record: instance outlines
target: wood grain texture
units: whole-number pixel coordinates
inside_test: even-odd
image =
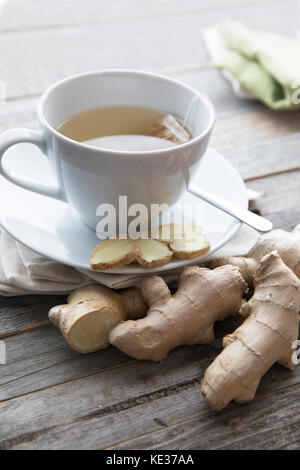
[[[253,204],[253,208],[257,208],[261,213],[262,215],[266,215],[299,207],[300,191],[300,170],[294,171],[252,180],[248,181],[247,185],[249,188],[262,193],[262,197]]]
[[[171,450],[175,449],[216,450],[228,449],[235,450],[257,450],[287,448],[292,444],[299,442],[299,428],[300,410],[299,399],[300,395],[299,385],[264,395],[258,394],[255,401],[244,407],[232,405],[220,414],[208,415],[199,414],[191,419],[162,429],[136,439],[125,442],[112,448],[126,450],[133,449],[162,449]]]
[[[46,388],[93,374],[99,373],[123,364],[127,364],[135,360],[126,356],[116,349],[111,347],[92,354],[80,354],[72,350],[68,345],[58,329],[50,326],[29,331],[19,335],[5,338],[7,363],[1,366],[0,373],[0,402],[18,396]]]
[[[136,362],[75,380],[5,401],[0,403],[1,424],[0,431],[0,448],[4,445],[2,441],[6,441],[51,427],[69,423],[99,413],[99,408],[109,408],[109,410],[119,410],[134,406],[139,403],[140,397],[149,396],[155,398],[157,393],[168,394],[170,388],[190,383],[202,376],[205,369],[210,361],[206,359],[213,352],[213,347],[196,346],[192,348],[182,348],[173,352],[163,364],[148,362]]]
[[[295,111],[283,112],[275,112],[261,105],[259,109],[228,116],[217,117],[212,142],[220,148],[225,149],[230,148],[234,142],[235,145],[250,144],[254,142],[292,134],[300,132],[300,113]],[[229,133],[229,139],[225,138]]]
[[[73,423],[53,428],[34,435],[27,435],[27,441],[7,443],[7,447],[15,450],[26,449],[124,449],[128,450],[139,449],[208,449],[272,449],[295,446],[299,437],[299,404],[299,392],[296,385],[279,393],[275,397],[271,394],[258,394],[256,401],[244,407],[232,405],[221,414],[212,413],[203,402],[199,401],[199,383],[193,383],[187,388],[179,387],[167,396],[158,396],[154,403],[146,400],[135,407],[107,415],[105,410],[100,409],[98,415],[92,418],[79,420]],[[264,414],[259,413],[264,406]]]
[[[28,296],[6,297],[0,296],[0,338],[4,338],[8,336],[22,332],[26,329],[35,328],[48,323],[48,310],[55,304],[65,303],[66,296],[40,295],[30,295]]]
[[[296,225],[300,223],[300,207],[298,208],[299,207],[292,209],[279,212],[272,214],[270,214],[267,218],[272,221],[274,228],[280,228],[284,230],[288,230],[291,231]]]
[[[226,135],[224,132],[224,137],[233,144],[224,149],[220,148],[217,144],[215,148],[230,161],[239,172],[248,185],[250,181],[265,177],[300,169],[299,146],[300,136],[300,132],[293,134],[283,135],[281,136],[279,132],[276,137],[259,140],[254,140],[248,144],[236,144],[229,132]],[[212,138],[212,146],[215,141]],[[277,209],[282,211],[282,208]]]
[[[8,100],[4,103],[0,104],[0,132],[2,133],[14,127],[25,127],[37,129],[38,127],[38,120],[36,110],[38,101],[38,97],[29,97],[31,98],[26,98],[14,100]]]
[[[192,11],[172,16],[158,16],[154,21],[152,17],[139,19],[139,21],[114,21],[110,23],[105,22],[100,25],[92,24],[85,26],[81,24],[75,27],[18,31],[2,34],[1,45],[3,69],[1,77],[7,84],[7,98],[39,94],[52,83],[68,75],[98,68],[120,67],[135,68],[168,72],[189,69],[207,65],[208,59],[202,37],[202,30],[229,17],[264,30],[292,34],[297,30],[297,19],[295,13],[295,0],[286,2],[284,9],[277,1],[271,8],[270,3],[236,7],[214,8],[196,12]],[[19,69],[23,73],[16,73],[16,63]]]
[[[280,427],[280,418],[286,417],[285,407],[299,386],[300,371],[292,372],[275,365],[263,379],[255,401],[243,407],[232,403],[224,412],[217,414],[209,410],[200,393],[199,384],[204,371],[210,361],[202,361],[199,348],[183,348],[173,352],[165,365],[142,363],[121,367],[100,375],[90,377],[4,402],[0,406],[3,428],[6,432],[0,435],[0,449],[15,448],[102,448],[106,447],[134,449],[139,448],[212,448],[230,444],[242,437],[241,428],[234,433],[229,424],[235,425],[240,422],[244,435],[249,438],[258,431],[269,430],[269,423],[275,412],[275,422],[271,428]],[[299,413],[299,399],[294,396],[293,407]],[[259,419],[257,412],[264,408],[264,415]],[[287,390],[288,399],[280,400]],[[22,409],[22,422],[18,419]],[[139,436],[133,442],[131,436]],[[192,356],[195,362],[191,368]],[[72,395],[72,403],[67,399]],[[108,424],[112,432],[107,432]],[[257,445],[263,441],[257,440]],[[33,406],[35,411],[32,417]]]
[[[262,428],[267,435],[272,430],[280,431],[280,426],[284,428],[292,406],[295,421],[299,416],[299,399],[293,396],[299,385],[299,374],[292,373],[276,364],[268,373],[261,382],[255,401],[245,406],[232,404],[220,414],[210,411],[200,393],[201,376],[157,390],[153,393],[138,395],[138,388],[135,399],[125,399],[117,404],[108,406],[107,402],[85,416],[73,418],[59,425],[49,425],[36,431],[29,431],[10,439],[0,440],[0,448],[33,449],[99,449],[107,448],[120,449],[194,449],[233,448],[238,446],[242,448],[265,448],[265,443],[261,436]],[[280,439],[273,438],[273,449],[281,444]],[[260,409],[264,409],[264,415],[259,414]]]
[[[81,419],[72,423],[48,429],[44,432],[27,435],[27,439],[20,442],[7,442],[6,447],[12,449],[83,449],[103,449],[109,447],[113,444],[133,439],[139,436],[158,431],[171,425],[199,415],[199,383],[194,383],[188,386],[177,387],[168,391],[168,395],[157,392],[155,402],[150,394],[139,398],[136,406],[130,407],[129,402],[126,409],[122,409],[123,403],[114,412],[104,407],[98,409],[98,414],[88,419]],[[184,407],[182,403],[188,403],[188,407]],[[207,417],[211,413],[206,409]],[[93,433],[89,432],[93,428]]]
[[[155,17],[180,15],[186,13],[195,13],[222,8],[245,7],[261,5],[270,6],[274,6],[280,4],[280,0],[212,0],[208,3],[197,0],[174,0],[170,1],[158,0],[114,0],[112,3],[105,0],[74,0],[70,1],[52,0],[50,7],[50,2],[43,0],[11,0],[3,5],[0,18],[0,29],[4,32],[18,31],[28,29],[40,29],[96,23],[100,25],[107,22],[118,21],[138,20],[144,17]],[[22,15],[18,14],[22,10]]]

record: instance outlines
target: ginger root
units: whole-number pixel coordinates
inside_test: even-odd
[[[190,239],[203,234],[203,230],[201,226],[183,224],[175,223],[166,224],[151,228],[151,238],[158,240],[165,243],[172,243],[176,240],[183,239]]]
[[[121,323],[112,330],[110,336],[110,342],[128,355],[138,359],[149,359],[155,361],[159,361],[165,358],[169,351],[181,345],[204,344],[212,342],[214,338],[214,323],[239,312],[243,294],[246,289],[246,284],[238,269],[229,265],[212,270],[195,266],[185,268],[180,277],[178,291],[172,296],[167,285],[161,277],[157,276],[146,277],[142,282],[141,288],[144,299],[150,307],[146,317],[135,321],[129,320]]]
[[[175,240],[169,245],[173,253],[174,258],[182,259],[186,259],[193,258],[200,256],[207,252],[210,248],[210,244],[206,238],[202,235],[197,235],[193,238],[188,238],[190,239],[184,238]]]
[[[139,255],[140,251],[134,241],[130,239],[109,239],[98,244],[90,258],[90,266],[95,270],[103,270],[107,269],[112,268],[122,267],[136,260]]]
[[[209,266],[212,268],[228,264],[236,265],[240,270],[250,289],[253,285],[253,280],[255,271],[262,257],[274,250],[277,250],[283,261],[300,279],[300,224],[298,224],[291,233],[280,229],[273,230],[259,237],[257,241],[248,254],[247,257],[224,257],[216,259],[210,262]]]
[[[255,288],[254,296],[242,306],[240,313],[248,318],[235,332],[225,337],[223,341],[224,350],[214,361],[206,371],[201,386],[201,391],[211,408],[218,411],[222,409],[233,400],[241,404],[251,401],[254,397],[261,378],[276,361],[285,367],[293,369],[292,355],[294,351],[291,346],[298,337],[300,301],[300,282],[297,276],[284,264],[277,251],[272,252],[263,257],[256,271],[254,280]],[[293,243],[289,242],[288,246],[292,249]],[[294,260],[293,265],[297,265],[298,261]]]
[[[68,298],[68,303],[64,305],[60,305],[52,308],[49,313],[49,321],[59,328],[72,349],[82,353],[89,353],[109,346],[109,333],[118,323],[129,318],[136,319],[140,318],[147,312],[147,306],[139,289],[135,288],[126,289],[120,293],[100,285],[92,285],[75,290]]]

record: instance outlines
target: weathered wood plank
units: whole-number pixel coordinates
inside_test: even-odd
[[[300,132],[300,113],[296,112],[276,112],[262,106],[258,109],[228,116],[224,116],[217,118],[212,142],[216,147],[224,149],[230,148],[234,145],[252,144],[254,142],[278,137]],[[227,138],[228,133],[229,137]]]
[[[199,412],[199,383],[187,387],[178,387],[168,391],[167,395],[157,392],[156,397],[149,395],[139,398],[138,403],[135,407],[133,403],[121,404],[115,408],[99,408],[97,414],[89,419],[81,419],[69,424],[42,431],[40,434],[29,434],[18,437],[10,442],[0,444],[0,448],[6,447],[12,449],[91,449],[103,449],[117,443],[159,430],[175,422],[198,416]],[[209,409],[205,414],[210,415]],[[189,406],[182,406],[185,402]]]
[[[254,401],[246,406],[231,405],[221,413],[214,413],[209,409],[201,396],[199,384],[201,377],[193,381],[139,397],[134,400],[129,400],[112,407],[102,406],[93,414],[62,425],[45,428],[37,432],[31,432],[0,442],[0,448],[27,449],[101,449],[105,448],[122,449],[145,449],[150,448],[183,449],[241,448],[267,448],[278,448],[282,443],[281,437],[275,436],[285,424],[291,412],[295,420],[294,425],[299,418],[300,409],[297,385],[285,388],[286,383],[277,383],[283,375],[290,378],[291,373],[276,365],[265,377]],[[272,445],[268,443],[271,430],[274,434]],[[264,409],[263,415],[259,412]]]
[[[93,374],[135,361],[123,354],[115,348],[110,348],[91,354],[80,354],[70,349],[68,345],[58,329],[48,326],[5,339],[6,349],[6,364],[0,367],[0,401],[7,400],[17,396],[25,394]]]
[[[300,193],[300,170],[276,175],[249,181],[247,183],[247,187],[264,194],[261,199],[256,201],[253,207],[259,209],[262,215],[266,215],[299,207]]]
[[[148,362],[137,362],[133,364],[129,364],[52,387],[5,401],[0,404],[1,423],[0,428],[0,437],[1,441],[29,433],[36,432],[49,427],[70,423],[77,419],[98,413],[99,407],[118,407],[121,402],[123,407],[129,402],[139,403],[139,397],[146,395],[155,396],[156,392],[167,393],[168,389],[178,385],[182,386],[197,380],[202,375],[210,360],[207,359],[213,351],[212,346],[196,346],[192,348],[185,347],[174,351],[163,364]]]
[[[3,32],[28,29],[71,26],[76,24],[114,22],[150,17],[177,15],[189,12],[197,13],[208,9],[212,10],[217,8],[248,7],[254,5],[263,4],[267,6],[273,6],[280,3],[280,0],[250,0],[241,2],[241,0],[212,0],[208,3],[195,0],[187,0],[183,2],[179,0],[168,1],[160,0],[114,0],[114,2],[108,2],[105,0],[79,0],[67,1],[53,0],[48,2],[39,0],[11,0],[3,5],[0,18],[0,27]],[[21,15],[18,13],[22,11]]]
[[[113,446],[114,449],[164,449],[168,450],[185,449],[211,450],[215,449],[248,450],[268,450],[288,447],[291,442],[299,440],[299,429],[300,409],[299,400],[300,394],[298,385],[296,385],[278,392],[260,396],[259,394],[253,402],[243,407],[232,405],[220,414],[210,414],[202,415],[201,410],[198,416],[184,422],[163,428],[159,431],[150,433],[134,440],[129,440],[122,444]]]
[[[300,223],[300,208],[295,208],[297,209],[293,209],[272,214],[268,215],[268,217],[267,218],[273,222],[274,228],[280,228],[286,230],[292,230],[296,225]]]
[[[223,134],[225,139],[232,144],[223,149],[216,145],[215,148],[221,152],[238,170],[248,186],[248,182],[255,179],[300,169],[299,148],[300,132],[287,135],[280,135],[280,132],[277,137],[263,140],[254,140],[248,144],[236,144],[229,132]],[[214,146],[214,137],[212,140],[212,146]]]
[[[208,59],[202,38],[202,30],[230,16],[251,26],[268,30],[292,34],[297,30],[297,19],[295,13],[295,4],[292,0],[283,9],[280,3],[273,6],[267,5],[254,5],[247,8],[242,7],[220,8],[171,16],[158,17],[154,22],[152,18],[143,18],[135,22],[104,23],[100,25],[81,26],[64,28],[33,30],[3,34],[2,41],[3,80],[7,82],[7,97],[16,97],[40,93],[51,83],[70,74],[107,67],[134,67],[168,72],[193,68],[208,64]],[[22,72],[16,73],[16,63]],[[196,53],[191,44],[196,45]]]
[[[300,114],[291,112],[279,113],[274,112],[265,108],[260,108],[262,109],[222,116],[218,116],[214,130],[211,140],[211,145],[221,152],[239,171],[242,177],[246,180],[269,175],[279,172],[300,168],[300,163],[298,146],[300,137]]]
[[[0,403],[1,422],[0,431],[0,447],[5,448],[13,442],[19,443],[33,439],[41,433],[45,434],[54,427],[68,425],[99,416],[99,410],[106,410],[104,416],[129,408],[133,408],[141,403],[152,401],[164,396],[172,395],[177,388],[182,389],[199,382],[205,370],[217,352],[212,346],[195,346],[181,348],[172,352],[164,363],[160,364],[142,361],[131,364],[127,364],[73,381],[25,395]],[[277,392],[300,382],[300,372],[297,368],[294,373],[275,365],[264,378],[259,388],[259,395],[272,396],[274,401]],[[199,395],[199,409],[207,411],[203,398]],[[231,408],[240,409],[237,405],[231,405]],[[188,408],[188,403],[184,402],[184,407]],[[157,403],[153,403],[154,410]]]
[[[0,133],[4,132],[14,127],[19,127],[38,128],[38,120],[36,112],[38,97],[33,97],[13,100],[9,100],[4,103],[0,103]]]
[[[0,338],[4,338],[13,334],[24,331],[24,329],[36,328],[47,323],[48,323],[48,310],[55,304],[65,303],[66,296],[40,295],[30,295],[28,296],[6,297],[0,296]]]
[[[166,18],[159,18],[155,21],[144,19],[134,24],[130,23],[94,25],[83,27],[31,31],[20,33],[4,34],[2,40],[2,48],[3,74],[1,78],[7,83],[6,89],[8,98],[35,94],[40,93],[52,83],[71,74],[103,68],[133,68],[157,70],[163,71],[167,68],[178,69],[194,66],[195,62],[194,50],[188,47],[192,38],[199,44],[197,52],[197,66],[206,64],[208,60],[202,40],[201,28],[194,19],[174,17],[170,19]],[[187,39],[178,34],[179,30],[185,31],[189,31]],[[17,63],[22,74],[16,73],[15,63]],[[47,51],[47,61],[45,61],[45,51]],[[166,52],[169,59],[166,63]]]

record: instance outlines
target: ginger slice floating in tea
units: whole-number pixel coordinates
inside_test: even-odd
[[[191,138],[191,136],[184,128],[172,115],[169,114],[161,118],[149,129],[145,131],[145,135],[156,137],[174,142],[180,144],[188,142]]]

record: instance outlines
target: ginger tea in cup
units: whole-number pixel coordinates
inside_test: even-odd
[[[73,140],[100,148],[119,150],[129,150],[134,151],[159,149],[171,147],[177,144],[188,141],[191,137],[191,132],[186,129],[177,119],[160,111],[148,108],[135,106],[112,106],[92,109],[71,116],[57,128],[60,133]]]

